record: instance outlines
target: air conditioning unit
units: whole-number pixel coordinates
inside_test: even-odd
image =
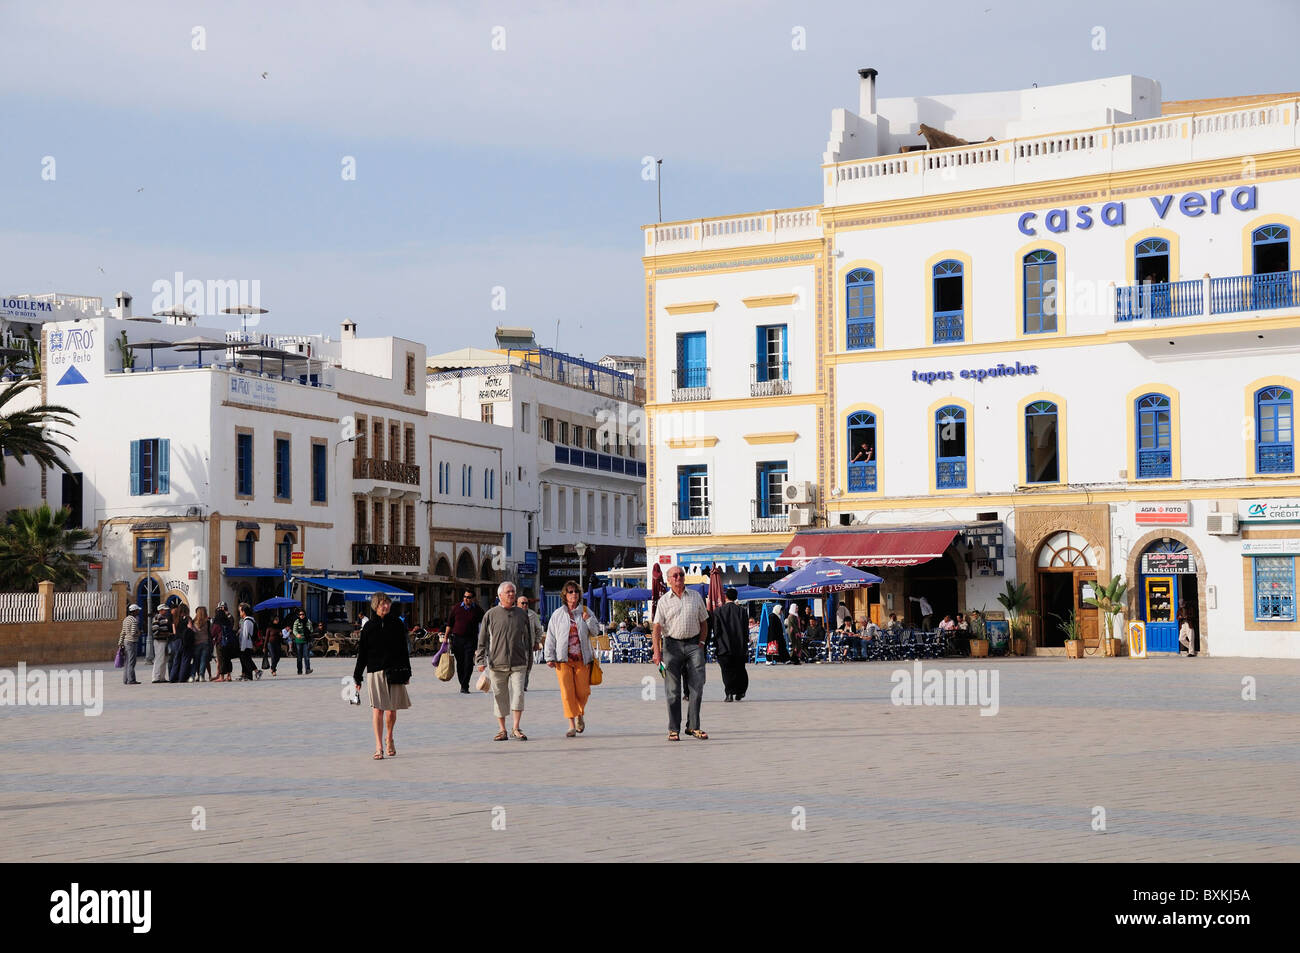
[[[1216,512],[1207,514],[1207,534],[1214,535],[1234,536],[1239,534],[1238,514],[1230,512]]]
[[[789,526],[794,527],[808,527],[813,525],[813,512],[811,507],[803,506],[790,506],[788,510],[788,518]]]
[[[782,492],[783,502],[790,504],[799,504],[812,503],[814,499],[815,487],[811,481],[801,481],[784,483]]]

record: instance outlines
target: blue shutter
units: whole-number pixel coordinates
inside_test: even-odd
[[[781,380],[789,380],[788,351],[787,345],[788,337],[788,325],[780,325],[781,347],[781,359],[782,363],[781,370]]]
[[[767,368],[766,337],[766,329],[760,325],[756,330],[756,381],[761,383],[768,381]]]
[[[684,467],[679,467],[678,472],[678,519],[686,519],[689,515],[689,469]]]
[[[506,550],[506,556],[509,557],[512,555],[512,533],[508,532],[505,534]]]
[[[161,494],[169,494],[169,439],[158,439],[157,466],[157,492]]]
[[[130,495],[140,495],[140,440],[132,440],[130,448]]]

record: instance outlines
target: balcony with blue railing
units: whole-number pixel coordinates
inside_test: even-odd
[[[874,320],[854,320],[850,319],[847,325],[846,346],[848,350],[871,349],[875,347],[875,329]]]
[[[934,344],[942,343],[959,342],[964,340],[964,310],[934,312]]]
[[[877,487],[876,470],[876,461],[862,462],[850,462],[848,472],[848,493],[867,493],[876,492]]]
[[[1257,471],[1261,474],[1291,474],[1295,472],[1293,443],[1262,443],[1258,446],[1257,455]]]
[[[964,489],[967,485],[967,477],[966,462],[962,460],[942,460],[937,463],[936,474],[936,485],[938,489]]]
[[[1156,449],[1144,450],[1140,449],[1137,454],[1137,479],[1170,479],[1172,475],[1172,454],[1170,449]]]
[[[792,393],[790,377],[790,362],[786,360],[751,364],[751,379],[750,388],[751,396],[757,397],[785,395]]]
[[[554,447],[554,463],[606,472],[644,479],[646,474],[644,462],[611,454],[572,448],[557,444]]]
[[[1116,323],[1138,320],[1176,318],[1253,312],[1300,307],[1300,271],[1282,272],[1205,278],[1172,282],[1135,284],[1116,288]]]
[[[710,369],[706,367],[687,367],[678,369],[672,372],[673,381],[672,386],[672,402],[697,401],[710,400],[709,373]]]

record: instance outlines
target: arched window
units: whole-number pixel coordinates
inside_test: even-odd
[[[966,488],[967,484],[966,440],[967,436],[965,410],[959,406],[949,405],[937,411],[935,417],[936,439],[936,487],[940,489]]]
[[[1054,534],[1044,543],[1039,551],[1037,566],[1043,568],[1065,567],[1069,566],[1088,567],[1097,565],[1094,556],[1085,538],[1077,533],[1063,531]]]
[[[876,475],[876,416],[871,412],[861,411],[850,415],[847,421],[847,451],[849,459],[848,472],[848,492],[875,492],[877,488]]]
[[[1023,258],[1023,294],[1024,334],[1052,332],[1057,331],[1057,255],[1053,252],[1041,249],[1030,252]]]
[[[855,269],[846,278],[846,346],[847,350],[875,348],[875,319],[876,313],[875,278],[874,271],[867,269]]]
[[[1136,400],[1137,444],[1137,479],[1172,478],[1172,449],[1171,404],[1167,395],[1156,393],[1144,395]]]
[[[1256,420],[1256,469],[1259,474],[1286,474],[1295,472],[1294,453],[1294,394],[1290,388],[1277,386],[1262,389],[1255,394]]]
[[[291,560],[291,556],[293,549],[293,535],[286,533],[282,536],[276,548],[276,567],[289,567]]]
[[[964,340],[964,275],[963,264],[959,261],[949,259],[937,263],[933,268],[933,343],[955,342]]]
[[[1252,234],[1252,261],[1253,271],[1250,307],[1263,309],[1294,306],[1299,292],[1290,269],[1289,246],[1289,229],[1284,225],[1270,224],[1254,230]]]
[[[134,602],[144,609],[154,610],[160,605],[161,591],[158,581],[150,576],[141,579],[136,588]]]
[[[1028,405],[1025,410],[1026,470],[1026,483],[1053,483],[1059,481],[1058,435],[1058,406],[1051,401],[1037,401]]]

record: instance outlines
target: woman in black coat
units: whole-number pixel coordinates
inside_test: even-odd
[[[391,611],[391,600],[384,593],[374,593],[371,598],[372,614],[361,629],[359,646],[353,679],[359,692],[364,674],[373,711],[373,727],[376,744],[375,761],[384,758],[383,729],[385,719],[387,724],[387,756],[396,757],[394,734],[397,711],[411,707],[407,684],[411,671],[406,629],[400,618]]]

